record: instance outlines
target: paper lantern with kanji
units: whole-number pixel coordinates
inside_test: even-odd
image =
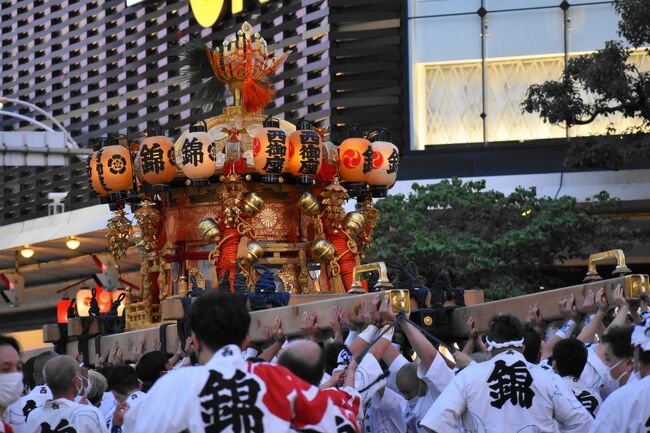
[[[130,152],[129,148],[119,143],[119,140],[115,137],[110,137],[108,145],[98,150],[94,156],[91,156],[89,167],[91,174],[91,181],[93,185],[99,184],[101,187],[94,191],[100,195],[108,195],[105,193],[122,192],[132,189],[133,185],[133,170]]]
[[[373,135],[371,146],[373,153],[373,164],[371,172],[367,175],[367,183],[373,187],[385,187],[386,190],[394,185],[396,181],[399,165],[399,149],[392,143],[387,141],[387,135],[385,130],[380,130]]]
[[[298,183],[312,184],[321,167],[323,155],[323,147],[321,139],[319,135],[316,131],[310,129],[311,125],[305,121],[301,121],[298,125],[297,130],[290,134],[288,141],[288,159],[288,169],[291,174],[296,177]]]
[[[367,175],[372,171],[372,154],[371,143],[365,138],[353,136],[343,141],[339,147],[339,171],[342,179],[347,182],[358,183],[363,183],[367,182]]]
[[[180,151],[176,156],[176,164],[183,172],[186,177],[193,180],[200,180],[207,179],[214,175],[216,171],[216,166],[215,162],[216,156],[216,145],[213,140],[207,132],[207,126],[204,121],[191,126],[188,134],[180,147]]]
[[[60,324],[66,323],[68,322],[67,315],[68,309],[72,301],[69,298],[65,297],[58,302],[57,307],[57,323],[62,323]]]
[[[288,138],[285,132],[280,128],[280,124],[278,120],[273,118],[267,118],[263,124],[264,128],[260,129],[255,135],[253,139],[253,151],[254,163],[256,172],[262,175],[265,182],[278,182],[281,174],[287,171],[288,167],[288,163],[287,146]]]
[[[147,137],[140,143],[139,148],[136,166],[136,175],[141,182],[149,184],[165,184],[170,182],[174,179],[176,172],[173,141],[164,135],[162,129],[156,125],[148,129]]]
[[[103,197],[108,196],[109,192],[106,188],[104,176],[100,177],[98,173],[103,173],[103,169],[99,163],[98,165],[98,154],[100,154],[99,150],[92,153],[88,159],[87,166],[88,175],[91,183],[91,187],[96,194]]]

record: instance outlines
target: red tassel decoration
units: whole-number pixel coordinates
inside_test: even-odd
[[[247,76],[242,85],[243,103],[245,110],[250,113],[256,113],[262,110],[271,100],[274,94],[274,89],[267,85],[258,82],[252,79],[250,76]]]

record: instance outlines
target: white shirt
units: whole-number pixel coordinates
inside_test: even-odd
[[[103,396],[99,408],[103,415],[107,423],[110,420],[115,409],[117,402],[112,392],[108,391],[103,394]]]
[[[489,433],[522,432],[556,432],[556,422],[560,424],[560,430],[575,433],[586,433],[593,420],[589,413],[554,375],[533,364],[527,362],[519,351],[509,350],[495,356],[490,360],[467,367],[458,374],[445,389],[427,413],[421,424],[439,433],[443,433],[457,431],[461,418],[466,432]]]
[[[371,353],[367,353],[358,365],[355,374],[355,390],[360,391],[366,388],[383,374],[383,371],[379,363]],[[364,407],[373,395],[380,389],[386,385],[384,378],[375,383],[366,390],[360,393],[361,397],[361,406]]]
[[[454,375],[453,371],[447,366],[441,354],[437,354],[428,370],[425,372],[422,365],[418,365],[417,376],[427,384],[427,392],[424,396],[405,401],[403,416],[406,424],[406,432],[411,433],[426,432],[419,424],[433,403],[447,385],[453,379]],[[400,354],[393,361],[389,367],[389,375],[386,381],[387,387],[399,394],[401,397],[401,393],[396,384],[396,378],[400,369],[409,362],[405,357]]]
[[[595,417],[602,403],[599,393],[594,394],[588,391],[581,382],[569,376],[566,376],[561,378],[561,379],[568,387],[581,404],[585,407],[592,416]]]
[[[404,412],[406,408],[406,400],[398,393],[385,386],[382,397],[377,392],[372,396],[369,404],[365,411],[365,415],[363,429],[363,433],[402,433],[406,431],[406,424],[404,416]]]
[[[587,390],[592,394],[600,394],[603,387],[609,377],[609,368],[594,351],[596,345],[587,346],[587,362],[580,377],[580,381]]]
[[[26,417],[31,411],[44,405],[46,401],[52,399],[52,393],[47,385],[38,385],[27,394],[9,406],[5,414],[7,424],[11,426],[15,433],[26,433]]]
[[[129,409],[131,409],[138,405],[146,395],[144,392],[138,390],[128,396],[125,402],[128,404]],[[106,419],[107,428],[110,433],[112,426],[112,419],[114,414],[117,407],[117,400],[114,399],[115,403],[112,408],[112,409]]]
[[[646,433],[650,424],[650,375],[629,385],[626,385],[613,392],[603,403],[592,426],[590,433]]]
[[[27,416],[27,433],[40,433],[48,427],[52,431],[66,431],[66,428],[72,427],[77,433],[107,433],[107,429],[101,411],[90,404],[86,405],[80,404],[63,398],[53,400],[49,400],[40,408],[34,410]]]
[[[125,413],[124,430],[129,433],[177,433],[185,429],[192,433],[202,433],[207,430],[228,433],[240,431],[281,433],[290,431],[290,426],[300,429],[311,429],[315,432],[333,432],[345,429],[358,431],[357,417],[360,400],[359,394],[351,388],[339,390],[320,390],[298,378],[282,366],[265,363],[253,363],[242,360],[240,349],[233,344],[219,349],[206,365],[182,368],[168,373],[158,380],[138,405]]]
[[[427,386],[427,391],[425,395],[407,402],[406,410],[404,415],[408,433],[427,433],[426,429],[420,424],[429,410],[436,400],[454,377],[453,371],[447,365],[444,360],[442,355],[437,354],[431,364],[428,370],[424,372],[424,367],[422,364],[418,365],[417,375]]]

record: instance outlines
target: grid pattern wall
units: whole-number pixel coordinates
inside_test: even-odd
[[[330,52],[331,60],[332,115],[330,120],[335,132],[335,138],[345,138],[348,127],[356,123],[361,131],[382,127],[388,129],[392,140],[401,150],[408,141],[408,98],[406,76],[404,72],[407,55],[407,38],[405,38],[404,15],[407,2],[391,0],[329,0],[331,28],[330,36],[332,45]]]
[[[251,11],[220,20],[213,29],[202,29],[192,16],[188,1],[151,1],[127,8],[124,0],[88,1],[0,0],[0,95],[30,102],[52,113],[82,146],[89,146],[92,141],[109,133],[122,133],[135,138],[152,120],[159,123],[174,137],[194,121],[220,113],[219,107],[207,114],[191,104],[197,88],[183,88],[180,84],[180,68],[176,48],[193,37],[218,43],[238,29],[245,19],[267,40],[271,49],[291,50],[291,55],[274,80],[277,96],[266,112],[294,121],[304,118],[326,127],[329,119],[329,8],[327,0],[276,0],[260,4],[253,0],[246,2]],[[0,168],[3,182],[0,192],[0,225],[47,214],[47,191],[76,189],[67,200],[67,210],[98,203],[86,185],[57,183],[54,177],[73,178],[85,163],[79,162],[67,168],[47,169],[24,168]],[[28,124],[6,117],[0,119],[0,130],[30,129]],[[47,122],[27,110],[15,110],[19,113]]]

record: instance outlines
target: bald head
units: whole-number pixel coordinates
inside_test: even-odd
[[[311,341],[305,340],[294,340],[288,344],[280,354],[278,360],[278,364],[284,366],[297,376],[313,385],[318,386],[323,374],[323,364],[324,364],[322,351],[319,345]]]
[[[36,385],[41,385],[45,383],[44,374],[44,366],[54,357],[58,356],[55,352],[51,351],[47,351],[40,354],[35,358],[34,365],[33,378]]]
[[[76,389],[73,383],[76,377],[80,375],[81,371],[78,363],[73,357],[65,355],[60,355],[51,359],[45,364],[44,373],[45,382],[51,390],[54,396],[63,396],[69,393],[76,393]]]
[[[425,394],[427,390],[427,386],[417,375],[417,364],[411,362],[401,367],[396,376],[396,385],[399,390],[406,399],[409,400]]]

